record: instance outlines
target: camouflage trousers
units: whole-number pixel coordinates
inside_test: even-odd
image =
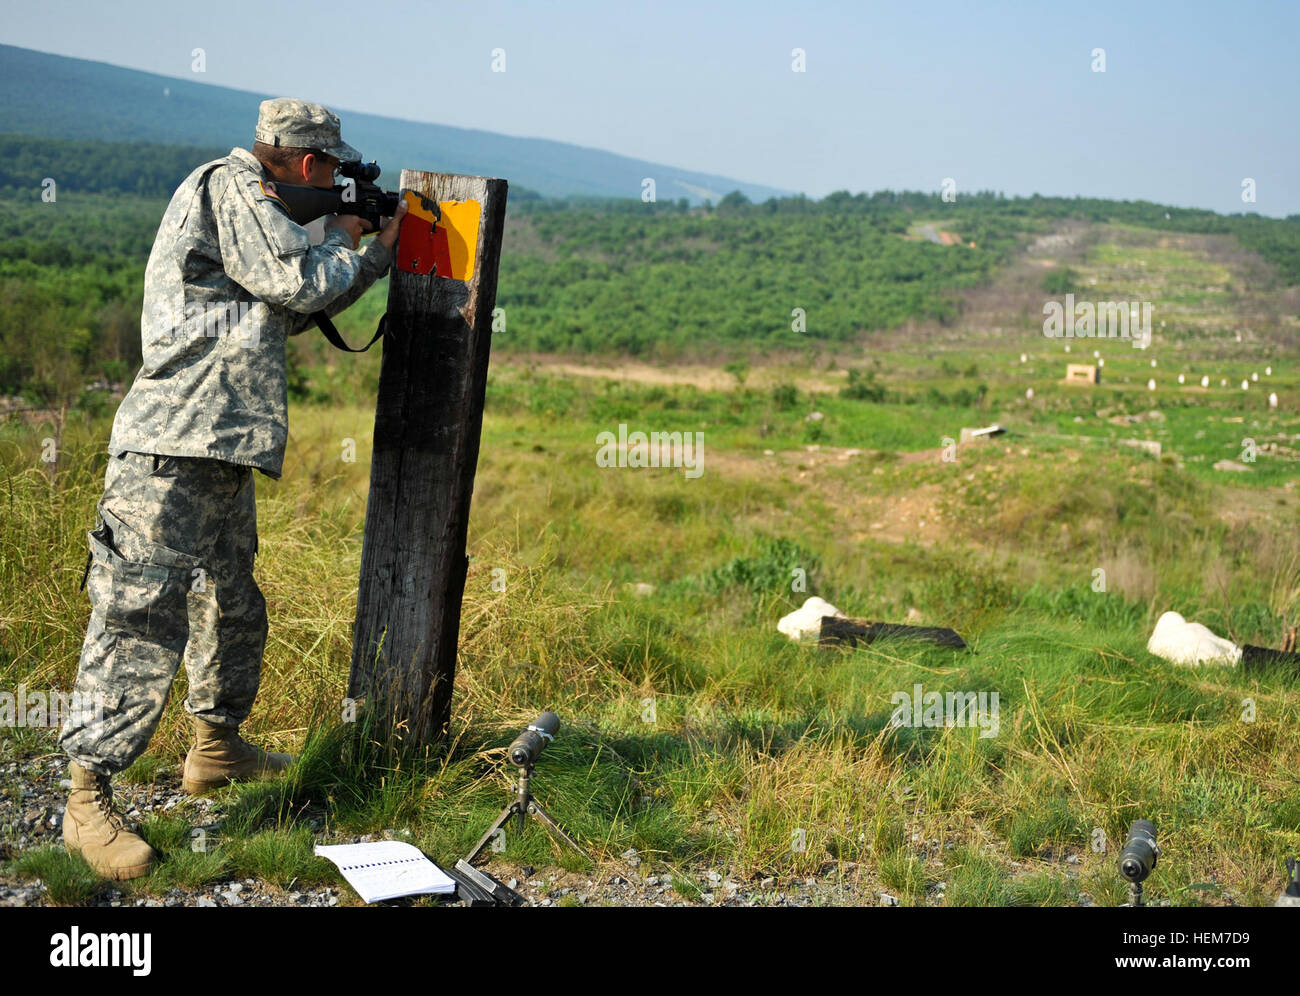
[[[257,541],[253,469],[216,460],[128,453],[110,458],[97,528],[89,533],[91,560],[86,581],[92,609],[73,692],[96,707],[68,714],[59,743],[68,757],[96,773],[111,775],[129,766],[146,748],[161,718],[175,674],[184,659],[188,680],[187,712],[218,726],[239,726],[248,716],[258,689],[267,631],[266,604],[252,574]]]

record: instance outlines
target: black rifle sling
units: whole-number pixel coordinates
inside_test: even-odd
[[[383,336],[386,330],[386,313],[380,320],[375,334],[365,346],[358,348],[349,347],[341,336],[329,317],[323,311],[314,313],[312,317],[328,341],[337,348],[343,351],[357,353],[366,351]]]

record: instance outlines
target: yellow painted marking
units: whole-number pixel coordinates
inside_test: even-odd
[[[431,223],[434,223],[435,219],[431,211],[425,210],[422,206],[422,199],[417,193],[408,190],[403,194],[408,207],[408,214],[422,219]]]
[[[473,278],[481,213],[481,204],[475,201],[444,201],[439,203],[443,215],[438,227],[446,229],[451,270],[447,277],[467,282]]]

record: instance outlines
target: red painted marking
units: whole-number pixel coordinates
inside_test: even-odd
[[[447,232],[445,228],[438,226],[433,233],[433,250],[436,263],[436,274],[441,275],[450,275],[452,271],[450,252]]]
[[[402,220],[399,233],[397,266],[402,271],[420,275],[426,275],[433,271],[437,257],[436,239],[434,226],[428,221],[408,213]],[[442,241],[444,255],[446,252],[446,236],[443,232]]]

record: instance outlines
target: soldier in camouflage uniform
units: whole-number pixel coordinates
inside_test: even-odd
[[[337,163],[361,158],[341,137],[338,117],[319,105],[283,98],[261,103],[253,153],[240,148],[195,170],[177,190],[165,212],[147,265],[142,322],[143,365],[115,416],[99,524],[90,534],[91,559],[87,577],[92,610],[74,690],[97,707],[68,715],[59,741],[71,762],[72,792],[63,824],[65,842],[102,874],[121,879],[145,874],[157,856],[113,811],[109,778],[144,752],[159,722],[178,666],[186,664],[196,743],[185,759],[183,786],[201,793],[236,778],[272,775],[294,761],[289,755],[266,753],[237,737],[256,697],[267,630],[266,604],[252,574],[257,544],[253,470],[280,477],[287,434],[286,343],[320,310],[332,317],[360,297],[389,268],[403,209],[358,253],[364,222],[348,215],[330,221],[318,246],[291,217],[275,190],[275,181],[330,187]]]

